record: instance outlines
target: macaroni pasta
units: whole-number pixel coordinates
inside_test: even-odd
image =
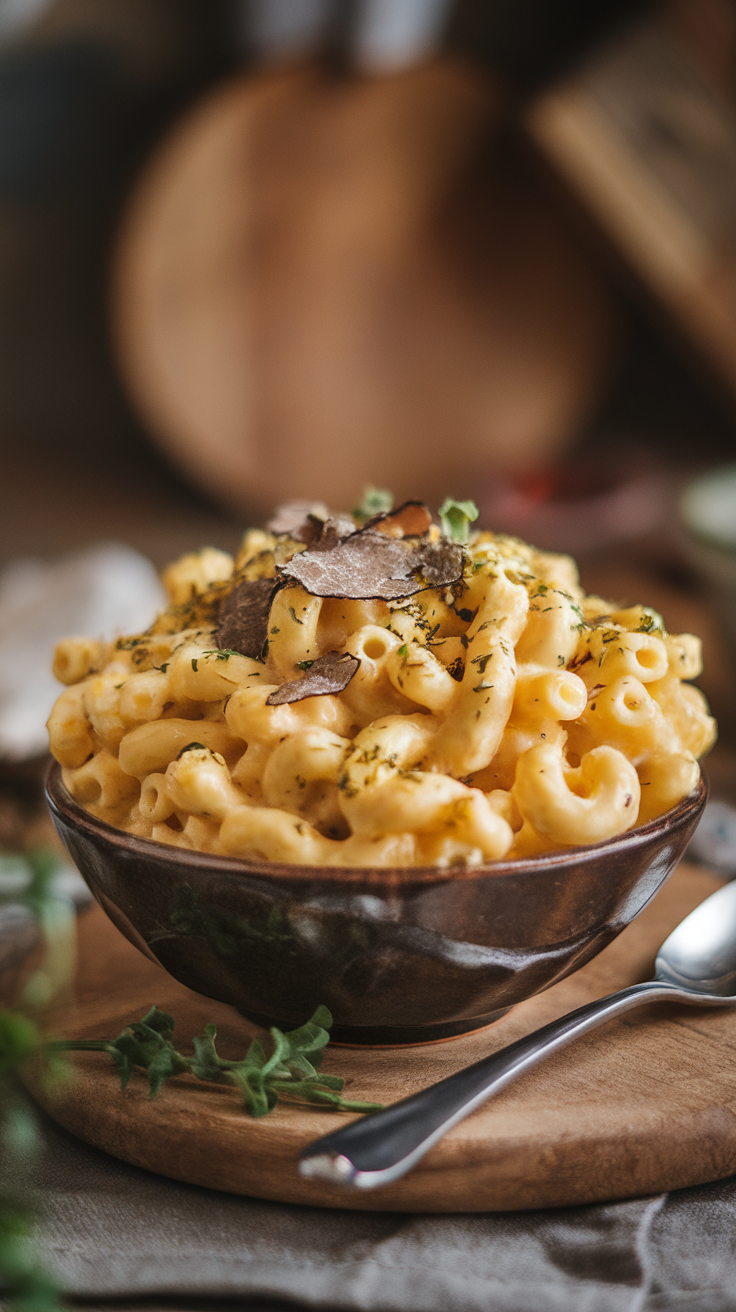
[[[128,832],[170,844],[257,860],[355,866],[476,864],[605,840],[668,810],[698,785],[698,759],[712,744],[716,732],[701,693],[687,682],[700,671],[700,644],[694,636],[668,637],[658,616],[646,607],[618,609],[581,592],[573,563],[503,536],[480,532],[457,552],[457,579],[433,585],[427,556],[404,597],[339,597],[307,591],[289,564],[311,546],[295,536],[253,530],[235,559],[211,548],[186,556],[163,575],[171,603],[147,632],[108,643],[68,637],[57,649],[54,671],[65,685],[49,720],[51,746],[71,795],[95,815]],[[237,648],[222,641],[224,615],[252,624],[259,604],[267,641],[254,654],[252,638]],[[352,529],[342,520],[322,524],[319,550],[349,540]],[[399,522],[377,516],[393,550],[406,545]],[[443,545],[433,525],[416,542]]]

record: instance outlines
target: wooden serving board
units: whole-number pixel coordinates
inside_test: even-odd
[[[26,1076],[29,1089],[54,1119],[86,1141],[126,1161],[184,1181],[250,1196],[329,1207],[398,1211],[463,1212],[555,1206],[626,1197],[710,1181],[736,1172],[736,1012],[660,1005],[636,1012],[582,1039],[520,1079],[454,1129],[402,1181],[372,1192],[349,1192],[299,1177],[298,1153],[311,1140],[339,1126],[345,1115],[281,1104],[268,1117],[253,1121],[243,1112],[236,1090],[177,1076],[150,1102],[144,1073],[135,1073],[123,1094],[106,1054],[74,1054],[77,1079],[52,1091],[32,1072]],[[519,1006],[484,1031],[436,1044],[397,1049],[328,1048],[323,1069],[347,1076],[346,1097],[392,1102],[501,1047],[579,1004],[651,975],[655,951],[674,926],[721,882],[715,877],[683,864],[649,907],[614,943],[575,975]],[[130,946],[97,907],[82,917],[76,1001],[57,1007],[50,1018],[51,1031],[65,1037],[110,1038],[154,1003],[174,1014],[181,1047],[210,1020],[217,1021],[219,1050],[228,1057],[241,1056],[256,1028],[229,1008],[187,990]]]

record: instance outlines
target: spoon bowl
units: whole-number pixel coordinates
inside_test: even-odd
[[[655,966],[655,979],[697,993],[707,993],[712,999],[721,998],[736,1000],[736,893],[736,883],[729,883],[708,898],[679,924],[663,944],[657,956]]]

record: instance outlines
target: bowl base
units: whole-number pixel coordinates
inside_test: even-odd
[[[426,1026],[367,1026],[333,1025],[330,1034],[330,1042],[337,1046],[383,1048],[396,1048],[441,1042],[480,1031],[498,1020],[509,1011],[510,1007],[505,1007],[486,1015]],[[275,1026],[284,1031],[295,1028],[301,1022],[271,1018],[251,1011],[242,1011],[243,1015],[249,1020],[265,1029]]]

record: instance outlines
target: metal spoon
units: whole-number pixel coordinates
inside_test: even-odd
[[[656,959],[654,980],[636,984],[578,1008],[491,1055],[380,1112],[373,1113],[311,1143],[302,1151],[299,1169],[303,1175],[357,1189],[371,1189],[393,1182],[405,1174],[447,1131],[511,1081],[582,1034],[635,1007],[652,1002],[669,1001],[709,1007],[736,1004],[736,880],[718,890],[687,916],[666,940]]]

